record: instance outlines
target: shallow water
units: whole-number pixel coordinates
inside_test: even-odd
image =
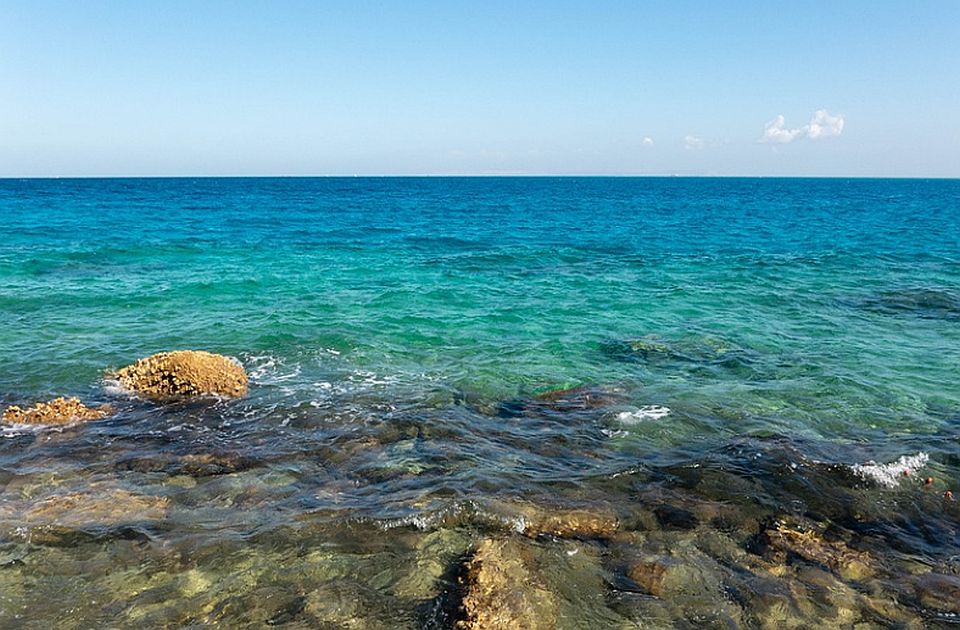
[[[0,626],[37,628],[111,626],[451,627],[462,614],[463,568],[483,538],[508,539],[532,559],[531,577],[556,601],[557,627],[761,627],[933,625],[957,622],[960,509],[943,493],[960,485],[960,182],[907,180],[487,179],[0,180],[0,407],[69,394],[118,409],[111,419],[59,428],[3,427],[0,440]],[[105,380],[106,371],[156,351],[199,347],[237,357],[251,375],[251,393],[244,400],[155,405],[129,397]],[[572,513],[602,515],[614,526],[543,531],[536,522]]]

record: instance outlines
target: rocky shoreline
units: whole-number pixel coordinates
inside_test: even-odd
[[[750,452],[751,469],[725,454],[722,467],[704,458],[695,465],[628,470],[595,481],[587,495],[557,485],[553,498],[495,494],[428,502],[409,499],[416,519],[392,521],[353,517],[325,508],[312,509],[296,478],[283,472],[286,464],[228,450],[142,454],[77,467],[75,477],[4,477],[0,514],[0,619],[13,619],[31,605],[31,588],[55,571],[108,601],[102,613],[90,609],[60,621],[62,627],[83,627],[92,623],[176,627],[395,627],[476,630],[600,627],[810,628],[922,628],[960,620],[958,505],[914,469],[902,469],[907,482],[895,490],[838,466],[804,460],[790,444],[769,440],[728,446]],[[198,396],[238,398],[248,394],[248,376],[237,362],[215,354],[183,351],[150,356],[111,374],[125,389],[151,403],[171,404]],[[489,412],[505,420],[533,421],[617,406],[622,399],[614,389],[565,387],[502,403]],[[28,408],[9,406],[2,416],[7,423],[65,425],[108,419],[115,410],[60,398]],[[320,467],[424,437],[423,428],[407,431],[402,426],[316,458]],[[210,528],[227,514],[237,522],[263,523],[253,533],[234,539],[205,535],[201,523],[210,518]],[[309,491],[348,494],[357,488],[332,477]],[[362,469],[379,483],[420,473]],[[864,497],[885,491],[897,509],[884,511]],[[171,546],[154,544],[161,536],[181,530],[186,542]],[[292,510],[299,509],[279,527],[263,515]],[[899,536],[905,527],[921,528],[916,542]],[[630,352],[663,353],[661,348],[637,343]]]

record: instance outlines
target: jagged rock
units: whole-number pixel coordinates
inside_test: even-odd
[[[242,366],[228,357],[203,351],[175,351],[155,354],[117,371],[116,377],[122,387],[148,398],[160,400],[170,398],[215,395],[237,398],[247,394],[248,378]]]
[[[76,421],[84,421],[100,419],[106,417],[112,410],[109,405],[102,405],[96,408],[90,408],[81,403],[79,399],[59,397],[48,402],[39,402],[31,407],[25,409],[18,406],[10,406],[3,412],[3,421],[8,423],[25,424],[66,424]]]
[[[462,583],[465,590],[462,606],[463,618],[456,626],[462,630],[511,630],[517,628],[532,630],[551,630],[557,627],[556,609],[557,605],[552,594],[539,586],[540,580],[531,567],[532,563],[528,549],[515,539],[487,539],[482,541],[466,567],[467,571]]]
[[[782,554],[793,553],[808,561],[827,567],[846,580],[860,580],[873,576],[876,572],[869,554],[852,549],[843,541],[826,540],[816,528],[808,524],[779,521],[765,531],[766,540],[771,548]]]

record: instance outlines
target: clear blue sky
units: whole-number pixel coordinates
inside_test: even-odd
[[[512,1],[282,2],[163,1],[59,2],[0,0],[0,176],[359,174],[647,174],[899,176],[960,176],[960,1],[702,2],[534,2]]]

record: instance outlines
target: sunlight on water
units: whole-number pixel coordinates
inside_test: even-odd
[[[556,627],[855,627],[918,626],[956,621],[960,588],[960,509],[949,493],[960,490],[960,184],[949,180],[524,179],[297,179],[1,181],[0,206],[6,233],[0,249],[0,407],[70,395],[115,408],[107,419],[54,427],[5,425],[0,430],[0,626],[9,627],[453,627],[472,603],[470,587],[492,565],[517,578]],[[157,351],[202,348],[237,358],[251,378],[248,397],[155,404],[123,392],[107,373]]]

